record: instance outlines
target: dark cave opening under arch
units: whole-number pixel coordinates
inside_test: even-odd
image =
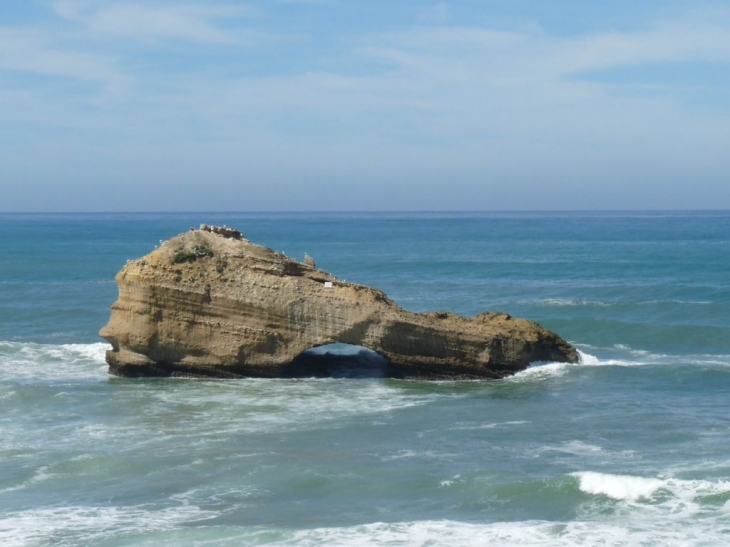
[[[291,362],[290,375],[294,377],[320,377],[343,378],[382,378],[388,376],[387,372],[390,361],[375,351],[363,346],[341,343],[333,343],[306,349]]]

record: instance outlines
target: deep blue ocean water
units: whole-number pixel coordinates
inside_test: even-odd
[[[304,545],[607,545],[728,545],[730,535],[730,212],[645,213],[201,214],[0,215],[0,545],[49,545]],[[401,306],[416,311],[446,310],[468,315],[494,310],[534,319],[578,346],[584,362],[574,365],[540,363],[508,380],[434,383],[370,378],[233,381],[117,378],[107,375],[103,357],[107,345],[97,336],[117,295],[113,277],[128,259],[143,256],[161,241],[202,223],[223,224],[241,229],[248,239],[301,259],[306,252],[337,277],[381,288]]]

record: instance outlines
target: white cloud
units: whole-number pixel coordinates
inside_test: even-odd
[[[617,67],[633,67],[661,63],[706,62],[711,63],[730,63],[730,26],[718,26],[710,22],[685,24],[677,23],[667,24],[642,32],[601,34],[580,39],[568,40],[556,45],[551,55],[556,66],[564,73],[573,73]]]
[[[445,24],[450,18],[450,9],[446,2],[439,2],[439,3],[423,9],[419,12],[417,18],[419,22],[427,24]]]
[[[95,3],[83,2],[71,0],[62,0],[55,3],[56,13],[61,17],[86,24],[93,33],[102,36],[120,37],[154,41],[169,39],[194,42],[221,44],[235,44],[240,40],[235,32],[223,28],[219,23],[222,19],[237,19],[247,14],[247,10],[241,7],[229,5],[213,6],[202,4],[176,4],[154,5],[138,3],[113,3],[99,6]]]
[[[129,84],[129,78],[119,71],[110,58],[89,52],[62,48],[53,44],[46,34],[34,29],[16,29],[0,28],[0,67],[14,71],[29,72],[52,76],[56,76],[103,84],[108,90],[119,90]]]
[[[564,38],[539,32],[505,33],[481,29],[435,28],[370,36],[340,59],[344,67],[361,66],[362,71],[308,71],[301,74],[176,83],[173,93],[187,112],[197,112],[230,141],[254,134],[290,146],[289,156],[297,157],[292,150],[313,142],[331,150],[321,169],[335,169],[333,157],[346,158],[351,171],[377,178],[400,161],[402,170],[428,177],[430,173],[451,173],[470,178],[481,176],[508,181],[545,179],[547,196],[555,188],[591,179],[610,193],[612,187],[656,184],[663,178],[687,177],[700,172],[715,177],[730,165],[720,144],[730,138],[730,118],[726,112],[704,113],[683,102],[672,85],[660,84],[637,91],[636,84],[579,80],[576,74],[601,68],[642,66],[653,63],[730,62],[725,50],[729,34],[709,24],[677,24],[639,32]],[[338,164],[337,171],[343,177],[348,168]],[[588,207],[593,197],[587,193],[584,205]]]
[[[664,23],[644,31],[604,33],[573,37],[551,36],[538,29],[522,32],[504,32],[478,28],[446,27],[424,28],[393,34],[381,35],[370,40],[377,46],[362,47],[359,51],[390,61],[404,69],[433,66],[440,70],[445,61],[459,66],[467,63],[475,70],[491,70],[503,75],[523,74],[527,79],[552,78],[608,68],[635,67],[653,64],[695,62],[730,63],[730,23],[726,24],[694,20],[686,23],[678,22]]]

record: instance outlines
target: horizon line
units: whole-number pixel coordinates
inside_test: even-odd
[[[486,209],[440,210],[436,209],[412,210],[263,210],[259,211],[251,210],[192,210],[170,211],[131,211],[117,210],[107,211],[103,210],[93,211],[0,211],[0,215],[89,215],[112,214],[139,215],[170,215],[193,214],[275,214],[382,214],[463,214],[528,213],[532,214],[543,213],[702,213],[721,213],[730,212],[730,208],[726,209],[695,208],[693,209]]]

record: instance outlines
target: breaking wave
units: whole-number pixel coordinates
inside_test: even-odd
[[[0,342],[0,379],[12,378],[13,380],[26,379],[68,379],[101,378],[106,377],[105,352],[112,347],[106,343],[78,344],[63,344],[59,345],[18,342]]]
[[[602,350],[608,353],[621,353],[622,357],[600,357],[579,349],[579,363],[536,362],[526,369],[508,378],[506,380],[519,382],[541,380],[563,376],[573,370],[589,367],[626,367],[649,366],[680,366],[730,367],[730,355],[718,354],[677,355],[653,353],[648,351],[633,349],[627,346],[618,344],[610,348],[596,348],[585,345],[580,345],[585,349]]]

